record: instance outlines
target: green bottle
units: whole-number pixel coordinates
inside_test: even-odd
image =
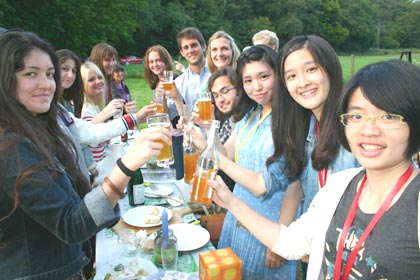
[[[140,169],[139,169],[135,171],[135,173],[130,179],[128,183],[128,191],[129,205],[131,206],[135,206],[144,204],[145,200],[144,192],[143,177]]]

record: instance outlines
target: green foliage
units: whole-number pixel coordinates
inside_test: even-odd
[[[176,38],[177,33],[184,28],[190,26],[198,26],[207,40],[216,31],[223,30],[232,35],[240,48],[251,44],[252,35],[259,30],[268,29],[276,32],[282,44],[299,34],[316,34],[323,37],[332,44],[337,51],[358,52],[375,47],[420,47],[420,41],[420,2],[408,0],[286,0],[279,1],[255,0],[129,0],[122,1],[108,0],[30,0],[0,0],[0,26],[6,28],[18,27],[35,32],[52,42],[58,48],[69,48],[84,58],[88,56],[92,47],[99,42],[107,42],[116,47],[121,57],[128,54],[142,56],[148,47],[160,43],[172,53],[178,53]]]

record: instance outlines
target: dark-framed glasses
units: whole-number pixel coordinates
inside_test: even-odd
[[[340,115],[340,120],[343,125],[347,127],[360,127],[365,124],[366,124],[368,120],[372,120],[375,124],[377,126],[383,129],[398,129],[407,123],[406,122],[403,116],[396,114],[386,114],[388,113],[377,115],[366,115],[358,113],[346,113]]]
[[[235,87],[232,87],[228,88],[224,88],[218,92],[211,92],[211,96],[212,95],[214,99],[216,99],[221,96],[223,96],[227,94],[232,90],[236,88]]]

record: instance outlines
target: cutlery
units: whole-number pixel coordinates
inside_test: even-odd
[[[184,201],[175,197],[169,195],[165,195],[156,193],[152,193],[146,192],[144,194],[146,195],[160,197],[169,199],[177,202],[182,204],[186,203]]]

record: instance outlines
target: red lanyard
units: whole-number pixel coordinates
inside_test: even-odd
[[[318,176],[319,184],[320,188],[324,187],[326,183],[328,174],[328,168],[324,168],[326,169],[320,170],[318,172]],[[319,141],[320,135],[320,126],[318,121],[316,121],[316,140]]]
[[[378,211],[374,216],[359,239],[356,245],[349,255],[342,277],[340,278],[345,240],[347,236],[350,227],[354,220],[357,211],[359,199],[366,182],[367,176],[365,175],[357,192],[345,221],[339,242],[337,253],[337,256],[334,267],[334,280],[347,280],[357,255],[360,249],[364,242],[372,231],[375,226],[382,216],[387,210],[396,195],[401,189],[405,184],[413,172],[413,167],[411,163],[410,165],[404,173],[399,179],[396,184],[388,195]]]

